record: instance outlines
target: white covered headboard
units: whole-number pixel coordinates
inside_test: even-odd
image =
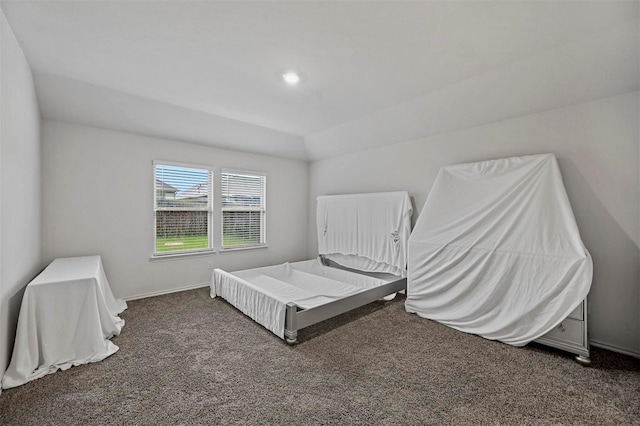
[[[345,267],[370,272],[381,272],[406,277],[408,241],[411,230],[411,217],[413,211],[410,198],[406,191],[393,192],[323,196],[317,197],[317,210],[316,214],[319,254]]]

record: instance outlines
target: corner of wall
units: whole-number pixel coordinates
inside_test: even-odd
[[[4,373],[10,360],[22,295],[27,284],[41,270],[41,237],[40,206],[41,190],[40,167],[41,116],[36,97],[33,79],[30,67],[21,48],[6,19],[4,12],[0,9],[0,206],[0,349],[0,378]],[[20,176],[20,185],[15,184],[15,176]]]

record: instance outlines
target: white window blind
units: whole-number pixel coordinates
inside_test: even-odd
[[[155,225],[155,244],[154,255],[161,255],[212,250],[212,234],[211,230],[213,206],[213,169],[200,166],[193,166],[173,163],[154,162],[154,178],[155,182],[154,203]]]
[[[222,248],[240,248],[261,246],[265,245],[266,203],[266,176],[259,173],[227,170],[223,169],[221,173],[222,218]]]

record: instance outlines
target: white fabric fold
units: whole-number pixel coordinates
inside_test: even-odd
[[[409,259],[406,310],[440,322],[456,329],[521,347],[547,333],[568,316],[588,294],[592,277],[592,260],[582,242],[564,187],[556,159],[552,153],[449,166],[440,170],[409,241]]]
[[[388,273],[398,276],[406,277],[408,239],[411,232],[411,217],[413,210],[407,191],[324,196],[317,197],[317,217],[318,253],[346,267],[363,271]]]

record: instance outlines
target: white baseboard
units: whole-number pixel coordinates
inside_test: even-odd
[[[209,283],[198,283],[200,284],[195,284],[182,287],[165,290],[163,290],[141,294],[127,297],[124,298],[125,301],[129,301],[151,297],[169,294],[184,291],[207,287],[211,284]]]
[[[619,347],[618,346],[606,343],[596,340],[590,339],[590,344],[596,347],[627,355],[640,359],[640,353],[635,352],[625,348]]]

